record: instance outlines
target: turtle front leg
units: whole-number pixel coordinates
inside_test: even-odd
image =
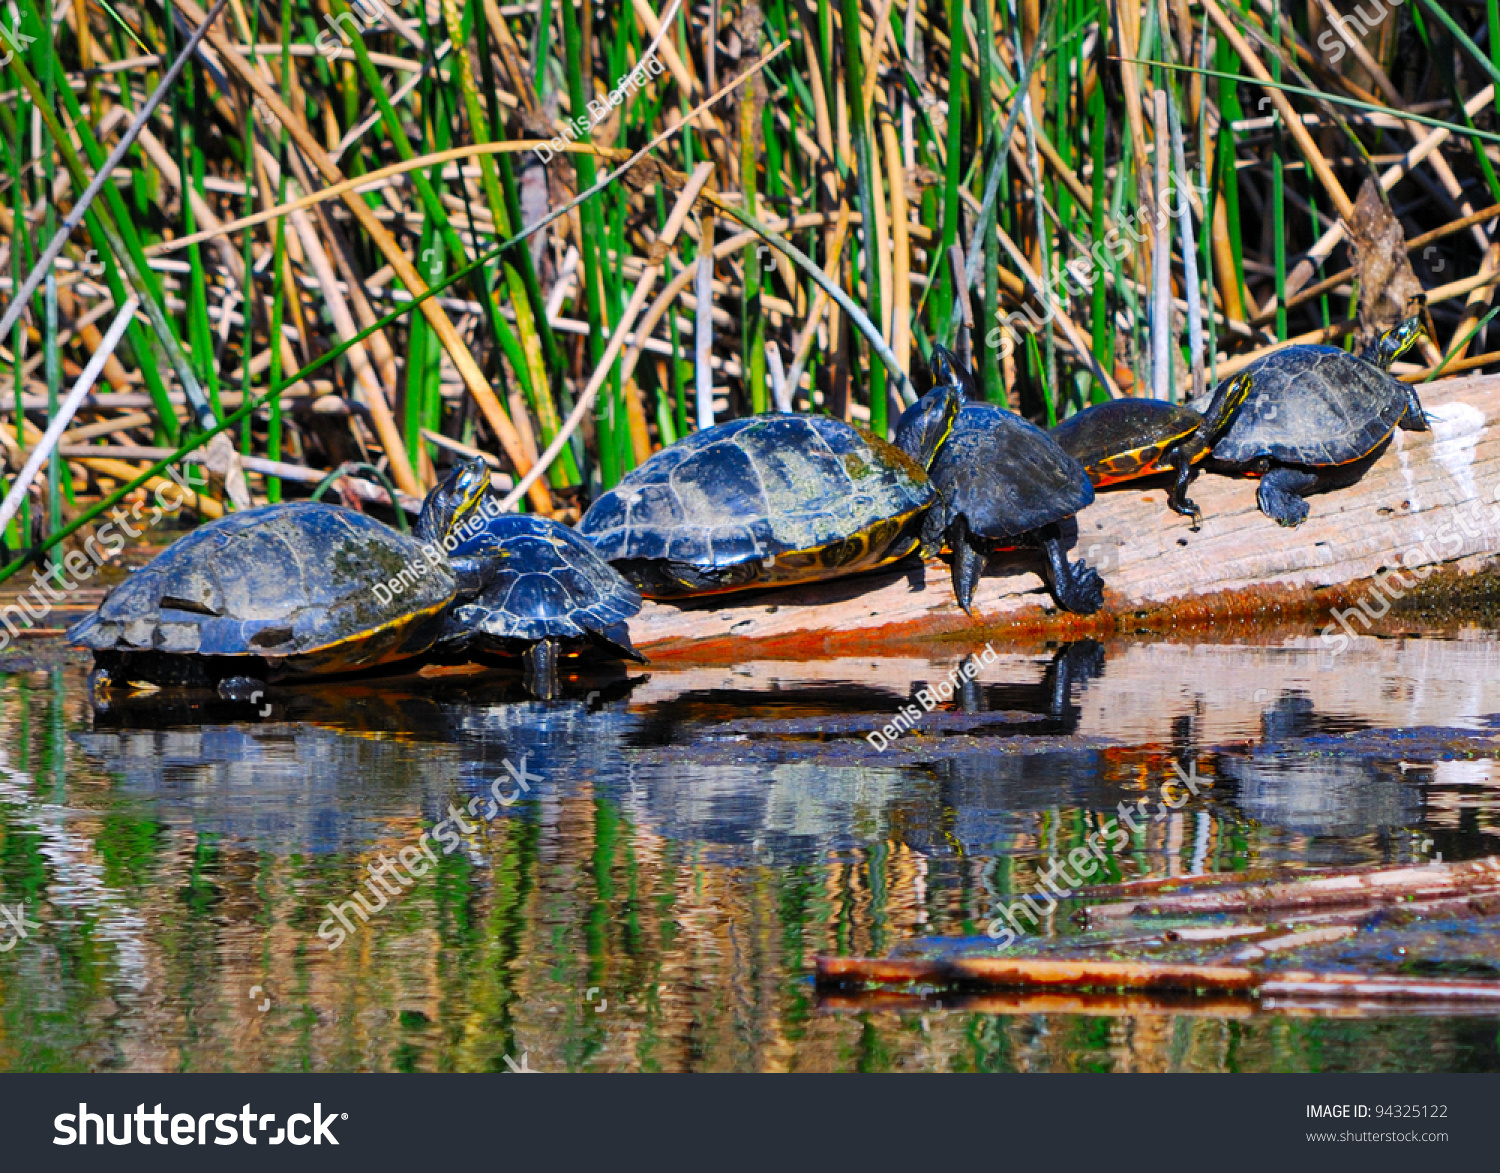
[[[554,639],[543,639],[530,647],[523,653],[524,685],[538,700],[553,700],[558,691],[558,645]]]
[[[1099,573],[1081,560],[1075,563],[1069,562],[1058,528],[1054,525],[1046,527],[1039,535],[1040,544],[1047,564],[1049,584],[1054,599],[1061,608],[1073,613],[1085,615],[1097,613],[1103,605],[1103,581]]]
[[[986,561],[986,554],[978,548],[978,544],[969,532],[966,519],[961,514],[949,527],[948,540],[952,555],[951,572],[955,595],[962,608],[973,618],[972,598]]]
[[[1196,471],[1191,452],[1181,447],[1170,459],[1176,470],[1176,479],[1173,487],[1168,496],[1168,505],[1174,512],[1192,518],[1190,529],[1194,532],[1200,531],[1202,522],[1202,514],[1198,506],[1186,496],[1186,492],[1194,477]]]
[[[1319,476],[1309,471],[1285,467],[1273,467],[1260,480],[1257,497],[1259,507],[1264,514],[1286,527],[1297,527],[1308,517],[1309,507],[1304,497],[1319,485]]]

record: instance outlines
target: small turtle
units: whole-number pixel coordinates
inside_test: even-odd
[[[754,415],[699,431],[658,452],[591,505],[577,530],[644,595],[659,598],[691,596],[755,587],[821,580],[866,571],[902,557],[917,547],[923,518],[936,497],[925,470],[950,430],[958,409],[957,395],[927,397],[921,410],[909,411],[893,445],[863,429],[829,417],[786,413]]]
[[[1094,489],[1082,465],[1065,451],[1044,431],[1015,414],[987,403],[969,402],[963,406],[949,436],[934,460],[929,474],[942,499],[926,516],[922,533],[924,550],[937,550],[945,541],[952,553],[952,580],[957,601],[972,615],[972,596],[989,552],[1022,547],[1040,547],[1046,560],[1046,578],[1057,605],[1073,613],[1092,614],[1103,605],[1103,583],[1098,573],[1083,562],[1069,563],[1058,524],[1094,501]],[[931,361],[934,389],[906,413],[931,413],[930,399],[958,390],[977,399],[972,375],[946,348],[934,346]],[[908,425],[904,415],[898,429]]]
[[[463,574],[448,563],[439,545],[478,505],[490,483],[483,460],[461,462],[428,497],[410,537],[374,519],[341,507],[303,502],[266,506],[217,518],[183,537],[113,590],[94,614],[68,630],[69,642],[93,650],[100,684],[114,678],[176,684],[199,684],[357,671],[425,653],[441,632],[442,616],[464,588]]]
[[[1389,374],[1391,364],[1422,337],[1421,319],[1413,316],[1382,335],[1359,357],[1325,345],[1297,345],[1273,352],[1244,369],[1254,380],[1248,401],[1211,449],[1214,465],[1225,471],[1238,471],[1261,477],[1257,497],[1261,511],[1284,526],[1299,526],[1309,514],[1305,496],[1352,483],[1364,470],[1346,468],[1374,453],[1396,430],[1426,431],[1430,429],[1415,388]]]
[[[1050,434],[1067,453],[1081,462],[1094,486],[1101,487],[1174,470],[1177,476],[1166,503],[1174,512],[1192,518],[1192,530],[1200,529],[1203,514],[1185,494],[1196,472],[1195,464],[1207,456],[1212,444],[1228,427],[1251,390],[1252,377],[1244,372],[1217,388],[1204,415],[1187,406],[1149,398],[1119,398],[1084,409],[1050,429]]]
[[[592,646],[643,664],[646,660],[632,646],[626,621],[640,611],[642,598],[597,552],[589,542],[563,524],[535,515],[504,513],[487,517],[479,531],[456,545],[449,558],[458,566],[470,564],[486,583],[474,600],[457,605],[449,614],[442,641],[446,646],[466,646],[524,656],[527,690],[545,699],[555,695],[559,655]]]

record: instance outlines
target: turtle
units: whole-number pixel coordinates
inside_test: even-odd
[[[906,414],[931,412],[927,399],[956,389],[968,398],[931,466],[930,477],[942,500],[925,515],[921,537],[923,550],[935,550],[945,543],[950,548],[953,589],[961,606],[972,615],[972,597],[988,553],[1006,549],[1039,546],[1046,561],[1046,579],[1055,602],[1066,611],[1082,614],[1096,613],[1103,604],[1102,577],[1084,562],[1069,563],[1059,524],[1093,502],[1095,490],[1082,464],[1064,451],[1048,433],[1013,412],[979,401],[971,372],[948,350],[934,345],[930,362],[935,387]]]
[[[953,391],[925,399],[920,409],[909,410],[893,444],[862,428],[831,417],[792,413],[763,413],[700,430],[659,451],[596,500],[581,519],[578,530],[642,594],[655,598],[698,596],[757,587],[818,581],[865,571],[902,558],[918,546],[923,518],[936,499],[926,469],[951,430],[960,403]]]
[[[1057,443],[1083,465],[1093,485],[1101,487],[1175,470],[1175,480],[1166,502],[1172,511],[1191,518],[1194,532],[1202,526],[1202,511],[1185,495],[1200,461],[1206,456],[1215,440],[1226,430],[1251,390],[1252,376],[1243,372],[1220,385],[1203,414],[1188,406],[1150,398],[1120,398],[1088,407],[1048,430]]]
[[[457,604],[448,614],[439,645],[523,655],[528,690],[545,700],[555,694],[559,654],[595,647],[642,664],[647,661],[632,645],[626,621],[639,612],[643,599],[597,552],[592,544],[562,523],[534,514],[496,513],[485,517],[481,526],[454,547],[449,560],[462,567],[472,563],[485,584],[473,599]]]
[[[441,634],[443,617],[453,602],[480,584],[448,562],[440,543],[477,508],[489,486],[488,467],[476,458],[459,463],[427,497],[410,536],[366,515],[338,506],[301,502],[269,505],[223,516],[184,536],[113,590],[96,611],[66,632],[69,642],[94,652],[97,685],[107,686],[112,679],[191,685],[353,672],[424,654]]]
[[[1350,467],[1372,454],[1399,428],[1412,431],[1431,430],[1415,388],[1396,380],[1388,371],[1394,360],[1416,343],[1424,331],[1419,317],[1411,317],[1380,336],[1359,357],[1326,345],[1300,344],[1276,351],[1244,368],[1254,381],[1248,400],[1212,448],[1212,464],[1218,471],[1243,472],[1260,478],[1257,497],[1261,511],[1285,527],[1299,526],[1310,512],[1305,496],[1352,483],[1364,470]]]

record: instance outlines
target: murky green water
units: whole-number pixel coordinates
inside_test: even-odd
[[[810,966],[818,953],[882,955],[912,938],[980,932],[1000,897],[1031,888],[1038,861],[1079,841],[1122,801],[1152,800],[1177,762],[1212,782],[1177,811],[1161,810],[1109,863],[1107,879],[1468,858],[1500,851],[1500,646],[1483,631],[1444,640],[1364,640],[1337,659],[1318,647],[1133,643],[1005,650],[971,687],[881,754],[864,738],[949,672],[960,654],[708,667],[657,665],[627,681],[594,682],[551,705],[523,700],[506,679],[329,686],[274,694],[261,706],[138,696],[94,712],[81,663],[36,642],[0,661],[0,903],[30,926],[23,937],[1,922],[0,1069],[261,1070],[535,1070],[1253,1070],[1500,1070],[1496,1017],[1294,1015],[1101,1003],[1087,1014],[1039,1012],[1024,999],[911,1010],[851,1006],[814,990]],[[1500,972],[1500,942],[1479,941],[1467,964]],[[362,890],[376,912],[344,911],[348,933],[329,911]],[[385,871],[388,895],[368,875],[383,860],[411,860],[411,872]],[[1043,931],[1074,931],[1061,913]]]

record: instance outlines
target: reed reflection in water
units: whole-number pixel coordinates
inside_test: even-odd
[[[43,928],[0,956],[0,1067],[7,1069],[288,1070],[507,1070],[507,1054],[537,1069],[1492,1069],[1499,1066],[1494,1018],[1282,1019],[1224,1007],[1093,1006],[1088,1014],[1045,1003],[854,1011],[817,996],[807,976],[818,952],[880,955],[915,938],[979,933],[997,899],[1031,888],[1046,857],[1081,843],[1100,817],[1155,791],[1174,763],[1192,762],[1213,783],[1198,800],[1145,827],[1109,864],[1109,879],[1288,866],[1306,868],[1421,859],[1429,839],[1450,859],[1493,852],[1500,827],[1500,765],[1474,750],[1494,735],[1500,677],[1491,640],[1379,645],[1324,665],[1316,650],[1128,644],[1014,654],[910,739],[879,755],[862,738],[954,660],[872,660],[669,669],[547,704],[522,699],[505,680],[394,689],[352,683],[278,695],[267,718],[250,708],[133,697],[95,713],[80,665],[70,660],[0,674],[0,904],[24,903]],[[382,856],[393,857],[523,759],[537,783],[396,895],[335,952],[316,932]],[[1064,904],[1041,932],[1074,932]]]

